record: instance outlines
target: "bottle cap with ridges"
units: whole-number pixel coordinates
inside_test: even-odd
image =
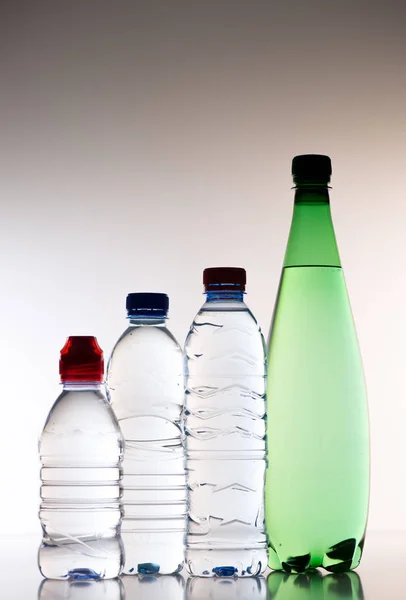
[[[169,308],[169,298],[167,294],[161,293],[131,293],[127,295],[126,304],[127,312],[129,316],[133,315],[138,316],[144,315],[162,317],[166,316]]]
[[[238,267],[212,267],[210,268],[206,268],[203,273],[203,283],[206,291],[217,291],[221,290],[238,291],[245,291],[246,281],[246,273],[245,269]]]
[[[95,336],[70,336],[61,351],[60,357],[59,368],[61,382],[102,382],[104,374],[104,360],[103,353]]]
[[[292,171],[293,181],[296,183],[329,183],[332,173],[331,158],[325,155],[307,154],[295,156],[292,161]]]

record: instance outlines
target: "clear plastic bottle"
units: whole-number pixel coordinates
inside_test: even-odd
[[[266,352],[264,340],[258,324],[243,300],[246,277],[245,269],[237,268],[211,268],[205,270],[203,278],[207,299],[193,322],[185,344],[186,372],[186,392],[185,423],[189,512],[186,557],[187,569],[194,576],[256,576],[265,570],[267,561],[264,528],[263,500],[265,464],[265,420]]]
[[[186,524],[186,499],[184,455],[181,422],[184,398],[183,354],[180,347],[166,326],[169,301],[166,294],[136,293],[127,296],[128,326],[114,347],[107,370],[108,395],[121,427],[125,440],[123,488],[124,519],[122,529],[122,534],[126,555],[124,574],[170,574],[181,570],[184,562],[184,543]]]
[[[42,465],[41,474],[42,482],[40,516],[43,532],[43,539],[38,555],[39,568],[43,576],[52,579],[67,579],[80,580],[118,577],[123,565],[123,549],[120,532],[122,514],[120,485],[123,439],[115,416],[103,392],[103,354],[95,338],[90,336],[71,336],[61,351],[60,372],[63,390],[50,411],[39,444],[39,451]]]

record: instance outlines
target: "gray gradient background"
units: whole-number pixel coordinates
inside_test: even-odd
[[[293,207],[289,164],[294,153],[327,153],[333,158],[332,201],[333,218],[359,336],[368,385],[372,434],[372,484],[370,530],[382,531],[406,530],[405,436],[406,410],[405,355],[405,202],[403,184],[406,162],[406,4],[403,0],[369,1],[135,1],[131,2],[83,1],[21,2],[17,0],[0,3],[1,357],[1,533],[40,533],[37,517],[39,479],[36,443],[48,411],[58,392],[58,354],[68,334],[96,334],[107,356],[125,325],[125,295],[131,291],[166,291],[171,297],[170,327],[181,342],[202,301],[201,270],[212,265],[244,266],[248,273],[248,302],[267,336]]]

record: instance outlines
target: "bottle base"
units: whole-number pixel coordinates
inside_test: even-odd
[[[139,532],[122,532],[122,537],[125,549],[125,563],[122,573],[125,575],[170,575],[178,573],[182,570],[184,563],[184,531],[174,533],[166,534],[159,531]]]
[[[187,549],[186,554],[186,567],[189,574],[193,576],[202,577],[253,577],[258,576],[265,571],[267,564],[267,556],[266,549],[243,549]]]
[[[129,562],[128,566],[125,565],[122,571],[122,575],[131,576],[144,575],[148,575],[152,576],[157,575],[174,575],[179,573],[182,571],[184,564],[183,560],[182,563],[178,563],[176,566],[162,567],[159,563],[155,562],[149,562],[139,563]]]
[[[344,573],[353,569],[357,568],[361,560],[364,543],[364,537],[357,545],[356,538],[349,538],[338,543],[330,547],[324,554],[311,552],[297,556],[291,554],[287,557],[280,557],[272,545],[268,546],[268,566],[273,570],[296,574],[319,568],[323,568],[332,573]]]
[[[77,542],[67,544],[53,545],[43,542],[38,553],[38,564],[41,574],[47,579],[79,581],[86,581],[117,578],[120,574],[122,569],[122,550],[120,542],[116,539],[101,539],[81,543]]]

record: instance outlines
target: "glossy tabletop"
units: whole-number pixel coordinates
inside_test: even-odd
[[[0,597],[9,600],[189,600],[371,600],[394,600],[406,598],[406,533],[370,533],[367,537],[363,560],[358,570],[349,574],[337,575],[316,572],[306,575],[287,575],[277,572],[267,572],[263,578],[234,579],[209,579],[189,578],[185,573],[175,576],[151,576],[135,577],[125,576],[120,579],[87,583],[43,580],[37,568],[36,559],[39,537],[0,537],[1,572],[2,576]]]

